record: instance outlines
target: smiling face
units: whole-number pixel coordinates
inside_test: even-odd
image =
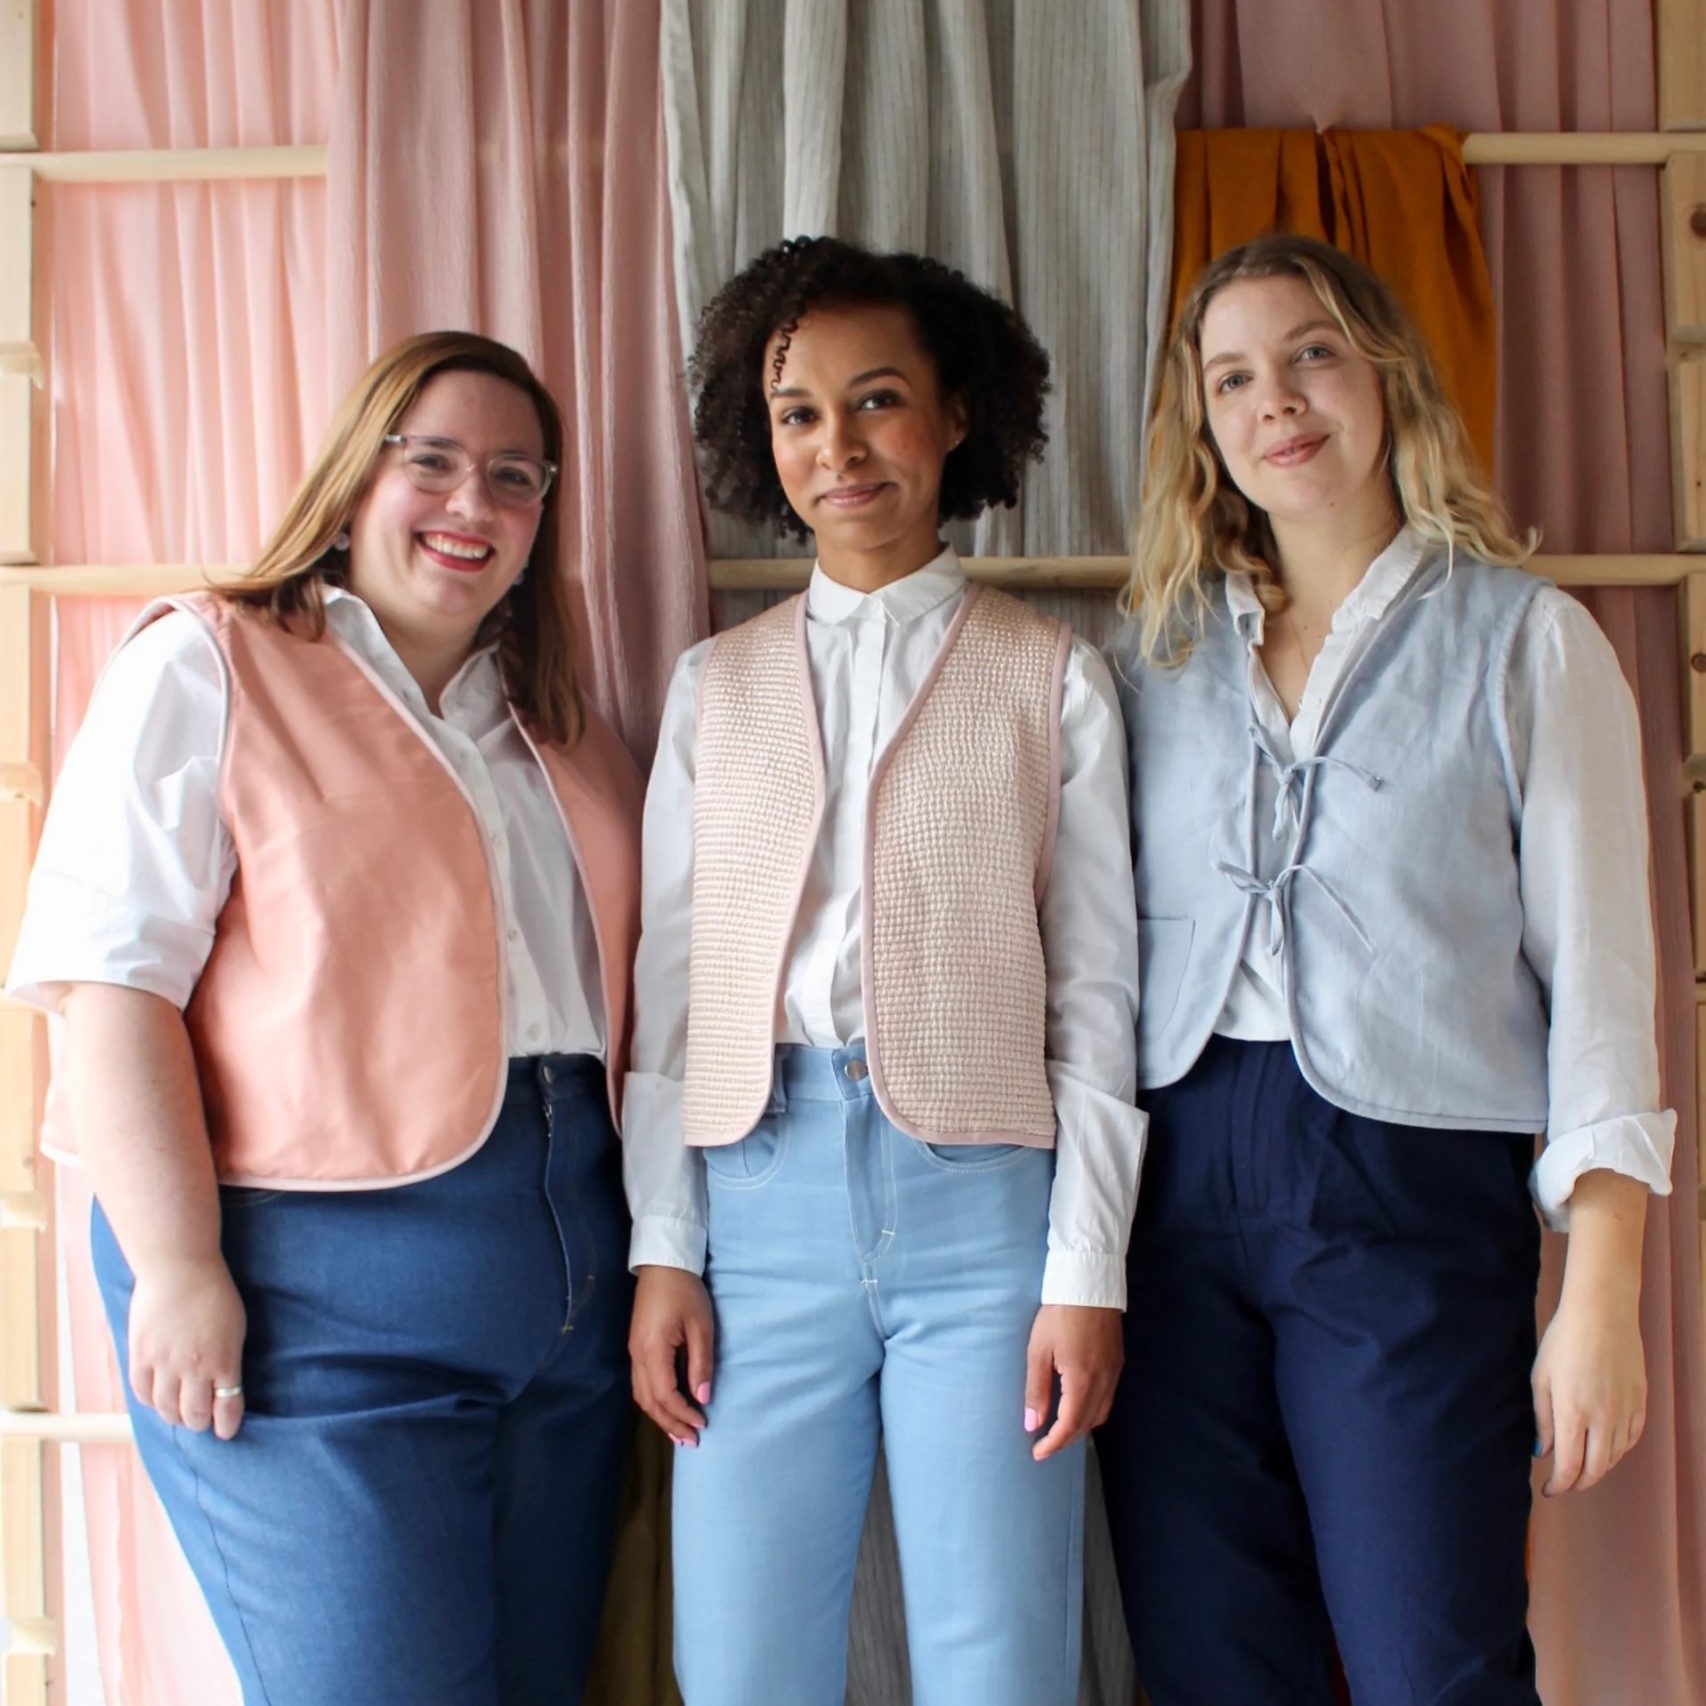
[[[440,648],[470,650],[482,622],[506,595],[525,566],[540,521],[541,504],[518,508],[494,504],[481,471],[487,458],[503,450],[543,457],[543,437],[539,419],[527,394],[508,381],[484,372],[448,371],[431,378],[394,429],[397,434],[451,439],[468,451],[478,466],[452,491],[431,493],[416,489],[403,469],[400,450],[388,446],[350,522],[348,587],[371,607],[388,636]]]
[[[1284,275],[1232,282],[1212,297],[1203,314],[1200,342],[1206,422],[1227,471],[1245,499],[1267,513],[1276,528],[1350,522],[1390,510],[1393,502],[1385,469],[1385,417],[1378,371],[1356,350],[1303,277]]]
[[[772,453],[788,503],[815,533],[822,569],[837,580],[868,589],[908,575],[938,554],[939,495],[944,461],[965,434],[960,401],[941,397],[935,364],[921,343],[910,315],[898,306],[862,305],[815,310],[803,318],[787,340],[779,374],[775,363],[781,336],[768,342],[762,379],[769,407]]]

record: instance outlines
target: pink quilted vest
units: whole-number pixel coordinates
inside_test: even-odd
[[[312,643],[241,607],[203,598],[175,602],[209,627],[228,664],[230,695],[221,806],[236,845],[238,866],[206,966],[186,1009],[217,1169],[224,1181],[319,1190],[403,1184],[451,1169],[479,1148],[495,1123],[507,1079],[497,881],[471,804],[441,756],[380,679],[332,634]],[[589,709],[584,734],[568,752],[526,737],[558,801],[597,937],[605,1020],[607,1083],[613,1116],[627,1060],[632,960],[638,934],[641,776],[612,730]]]
[[[1052,1145],[1056,1123],[1045,1068],[1046,978],[1037,912],[1053,852],[1060,786],[1059,726],[1070,631],[1004,594],[973,589],[966,594],[926,680],[873,769],[864,827],[862,971],[865,1043],[874,1094],[895,1127],[925,1142]],[[702,677],[696,763],[693,913],[683,1124],[690,1145],[736,1142],[753,1128],[768,1101],[783,972],[825,799],[824,761],[806,651],[804,599],[795,597],[717,638]]]

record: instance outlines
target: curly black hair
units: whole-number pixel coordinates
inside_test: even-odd
[[[702,312],[688,373],[695,400],[693,423],[709,502],[722,511],[805,539],[810,531],[786,500],[771,454],[771,427],[764,383],[766,348],[778,333],[785,342],[814,309],[873,305],[901,307],[910,314],[923,347],[932,359],[942,396],[962,401],[968,434],[945,462],[939,500],[941,519],[969,518],[992,504],[1014,505],[1024,464],[1039,458],[1047,441],[1042,408],[1049,385],[1049,358],[1019,314],[941,262],[911,253],[875,253],[837,238],[806,237],[785,241],[766,250],[723,286]]]

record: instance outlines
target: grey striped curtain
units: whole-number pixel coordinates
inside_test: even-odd
[[[990,555],[1115,553],[1124,549],[1139,496],[1143,426],[1155,357],[1165,330],[1172,255],[1173,113],[1190,59],[1188,0],[664,0],[663,83],[678,306],[687,346],[700,311],[719,285],[765,247],[789,235],[824,234],[933,254],[1018,306],[1054,359],[1047,459],[1028,474],[1019,508],[987,515],[957,531],[961,551]],[[855,1585],[848,1706],[902,1706],[909,1701],[900,1577],[885,1480],[880,1467]],[[1087,1532],[1085,1663],[1079,1706],[1129,1706],[1135,1687],[1097,1486],[1092,1476]],[[713,555],[756,556],[798,548],[714,517]],[[1098,641],[1112,624],[1109,599],[1074,597],[1064,614]],[[723,621],[740,620],[765,599],[739,595],[718,600]]]
[[[1016,305],[1054,358],[1048,458],[1028,476],[1019,509],[984,516],[955,542],[976,554],[1085,554],[1123,550],[1138,497],[1149,372],[1164,329],[1171,260],[1174,106],[1190,60],[1188,0],[664,0],[662,63],[678,304],[687,345],[701,309],[720,284],[766,246],[787,236],[818,233],[933,254]],[[712,536],[715,555],[764,555],[774,543],[718,522]]]

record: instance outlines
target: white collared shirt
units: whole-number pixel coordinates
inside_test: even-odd
[[[152,623],[114,655],[103,674],[53,791],[6,990],[12,998],[51,1010],[63,986],[79,982],[115,984],[157,994],[183,1008],[202,973],[237,864],[232,837],[220,814],[219,776],[226,735],[225,661],[200,621],[174,610]],[[377,672],[445,762],[470,802],[498,877],[503,909],[500,947],[506,970],[506,1048],[511,1055],[581,1052],[603,1056],[604,1028],[598,958],[590,915],[550,787],[508,710],[495,652],[489,647],[471,656],[444,691],[436,717],[366,603],[343,589],[327,588],[328,643],[342,643]],[[398,859],[408,858],[408,825],[397,825]]]
[[[1567,1226],[1567,1200],[1580,1174],[1601,1167],[1639,1179],[1659,1194],[1667,1194],[1676,1115],[1660,1109],[1656,1057],[1652,1046],[1655,976],[1647,883],[1627,881],[1630,871],[1647,872],[1647,824],[1638,723],[1612,647],[1589,613],[1565,592],[1545,585],[1530,603],[1517,632],[1508,665],[1506,710],[1521,782],[1522,816],[1518,855],[1524,954],[1547,995],[1550,1018],[1548,1143],[1533,1173],[1534,1196],[1549,1225]],[[1338,609],[1309,672],[1296,717],[1289,721],[1260,657],[1265,613],[1246,574],[1227,575],[1228,607],[1248,645],[1251,709],[1281,764],[1316,756],[1322,717],[1340,682],[1372,644],[1383,616],[1414,579],[1432,547],[1407,526],[1376,559]],[[1240,1039],[1290,1039],[1279,949],[1267,930],[1252,928],[1216,1033]],[[1261,826],[1277,868],[1296,826],[1296,800],[1284,793],[1277,806],[1291,821]],[[1594,955],[1622,955],[1636,967],[1634,976],[1601,979],[1592,973]],[[1617,1011],[1615,990],[1640,992]]]
[[[1056,1170],[1042,1301],[1122,1308],[1125,1298],[1125,1251],[1136,1194],[1146,1119],[1135,1107],[1136,921],[1131,879],[1123,729],[1111,678],[1095,650],[1075,639],[1067,664],[1062,707],[1060,811],[1054,860],[1039,915],[1047,972],[1047,1069],[1057,1115]],[[841,585],[815,567],[806,596],[808,659],[826,759],[826,803],[783,973],[779,1041],[829,1048],[863,1037],[861,961],[864,814],[872,767],[920,689],[967,587],[951,548],[914,573],[870,595]],[[709,641],[684,654],[671,683],[645,809],[643,927],[636,968],[636,1027],[625,1101],[625,1163],[634,1230],[630,1261],[702,1270],[705,1254],[704,1163],[682,1139],[680,1105],[686,1038],[698,690]]]

